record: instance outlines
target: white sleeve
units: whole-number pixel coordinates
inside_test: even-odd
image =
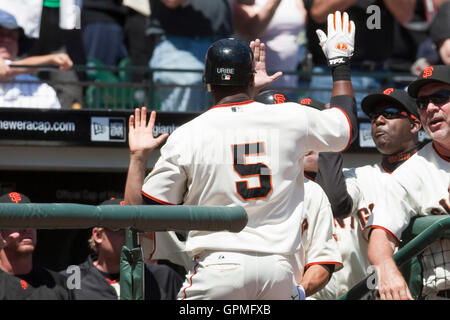
[[[310,188],[312,182],[308,181],[305,185],[305,199],[309,196],[315,196],[309,200],[305,200],[306,205],[304,208],[306,214],[302,224],[302,242],[305,247],[305,266],[317,264],[335,264],[335,271],[342,269],[342,258],[336,241],[333,235],[333,218],[331,206],[323,190],[318,186],[311,192],[307,192],[306,188]]]
[[[162,204],[170,205],[171,204],[177,205],[183,202],[184,195],[187,189],[186,180],[186,176],[181,157],[185,155],[188,150],[183,150],[183,142],[178,139],[179,135],[174,132],[169,136],[165,145],[161,148],[160,152],[161,154],[153,169],[145,179],[142,189],[142,193],[144,196]]]
[[[411,198],[405,189],[393,175],[386,175],[385,179],[385,191],[384,197],[377,198],[377,199],[363,233],[364,238],[367,239],[371,228],[381,228],[395,238],[398,244],[400,243],[401,235],[403,231],[407,228],[415,211],[414,206],[415,200]]]
[[[337,108],[333,108],[320,111],[313,108],[304,108],[306,114],[307,124],[307,138],[305,141],[305,149],[320,152],[343,152],[348,148],[351,142],[351,125],[349,119],[343,111]]]
[[[352,167],[352,169],[345,169],[343,170],[343,174],[345,178],[345,180],[347,191],[351,198],[353,203],[352,205],[352,209],[351,214],[353,215],[356,213],[363,198],[362,192],[359,186],[359,184],[356,175],[355,171]]]

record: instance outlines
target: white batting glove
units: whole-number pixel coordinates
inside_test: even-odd
[[[341,11],[337,11],[333,14],[329,14],[327,21],[327,36],[322,30],[318,29],[316,31],[323,51],[330,67],[335,67],[344,64],[348,64],[354,51],[355,25],[353,21],[349,21],[349,15],[345,12],[341,15]]]

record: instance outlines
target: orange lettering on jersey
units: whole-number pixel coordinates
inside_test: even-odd
[[[389,95],[395,90],[392,88],[388,88],[384,90],[383,93],[383,94],[388,95]]]
[[[302,233],[306,231],[307,230],[309,225],[307,219],[308,218],[305,218],[302,223],[301,225],[302,229]]]
[[[19,193],[15,192],[12,192],[7,195],[10,197],[10,198],[12,202],[19,203],[21,200],[22,202],[21,195]]]
[[[432,74],[434,70],[435,69],[431,66],[430,66],[426,68],[425,68],[423,72],[423,78],[425,79],[431,76],[432,76]]]
[[[345,227],[345,223],[344,219],[340,218],[334,218],[335,224],[336,226],[336,222],[338,224],[340,228],[344,229]]]
[[[361,229],[364,229],[365,225],[366,225],[371,213],[367,208],[361,208],[357,211],[356,215],[359,221],[359,222]],[[373,209],[373,206],[372,207]]]
[[[286,99],[284,95],[282,94],[276,93],[278,94],[274,94],[274,97],[273,95],[275,102],[275,104],[278,104],[285,103]]]
[[[350,228],[353,230],[355,230],[355,219],[352,215],[350,221]]]

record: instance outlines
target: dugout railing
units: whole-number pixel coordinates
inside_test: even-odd
[[[141,248],[139,244],[138,232],[161,231],[168,231],[172,230],[185,231],[194,230],[239,232],[246,226],[248,219],[245,209],[239,206],[232,207],[206,206],[136,206],[102,205],[97,206],[68,203],[28,203],[24,204],[0,203],[0,229],[6,229],[29,228],[60,229],[104,227],[112,229],[126,229],[126,240],[121,252],[120,273],[120,300],[142,300],[144,296],[144,265]]]
[[[52,80],[50,73],[63,72],[52,66],[24,66],[36,71],[41,80],[60,91],[73,87],[79,87],[82,92],[81,101],[74,101],[69,105],[63,105],[65,109],[75,108],[92,109],[131,109],[145,105],[158,111],[162,103],[157,90],[164,88],[189,87],[204,91],[203,97],[200,103],[204,109],[208,108],[212,103],[210,95],[204,89],[203,84],[191,85],[179,85],[171,83],[162,84],[154,81],[154,73],[159,72],[188,73],[202,73],[202,70],[194,69],[154,69],[146,67],[131,66],[128,58],[120,62],[118,66],[106,66],[95,60],[90,60],[87,65],[76,65],[72,68],[79,76],[79,81]],[[286,75],[298,75],[299,80],[297,88],[276,87],[276,81],[272,89],[279,90],[287,95],[292,94],[300,98],[307,97],[313,92],[320,91],[331,91],[331,88],[315,88],[310,85],[311,76],[330,76],[329,72],[319,73],[302,70],[295,71],[282,71]],[[378,79],[383,83],[382,88],[389,87],[404,87],[416,77],[411,74],[403,72],[389,72],[373,70],[369,72],[352,72],[352,76],[366,76]],[[357,89],[353,91],[367,94],[377,91],[376,89]],[[34,81],[3,81],[3,83],[11,83],[32,84]],[[274,73],[269,70],[269,74]],[[6,105],[2,107],[11,107]]]
[[[422,267],[418,257],[424,250],[428,246],[437,240],[443,238],[450,238],[450,216],[446,215],[439,215],[437,216],[430,216],[418,217],[414,219],[403,233],[401,239],[401,245],[399,249],[394,255],[394,260],[402,273],[406,281],[414,299],[420,298],[422,287]],[[370,288],[374,285],[373,279],[375,279],[375,273],[371,273],[357,284],[345,294],[338,299],[341,300],[357,300],[366,297],[374,289]]]

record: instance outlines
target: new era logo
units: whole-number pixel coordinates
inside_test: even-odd
[[[91,117],[91,141],[103,141],[120,142],[124,142],[126,139],[126,133],[125,118],[99,117]]]

